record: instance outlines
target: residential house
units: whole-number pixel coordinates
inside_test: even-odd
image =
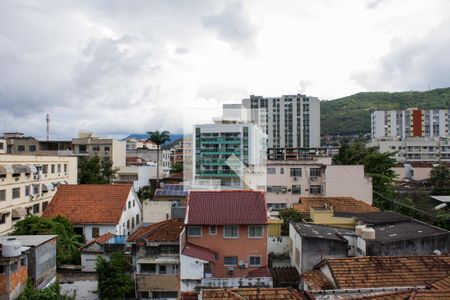
[[[83,235],[88,241],[98,237],[108,232],[118,235],[129,235],[142,226],[142,206],[134,190],[130,184],[86,184],[82,185],[64,185],[60,187],[54,196],[51,202],[43,214],[44,217],[54,217],[60,215],[68,219],[74,226],[76,232]]]
[[[347,213],[353,217],[345,217],[354,220],[356,225],[353,229],[328,226],[302,222],[290,224],[289,237],[291,264],[296,267],[299,272],[309,271],[324,258],[371,256],[379,256],[430,255],[434,253],[449,253],[450,232],[393,212],[384,211],[380,212],[353,214]]]
[[[113,183],[132,183],[135,191],[137,192],[139,189],[150,185],[150,179],[156,178],[156,165],[143,165],[139,166],[134,165],[130,166],[123,166],[118,169],[116,176],[113,180]]]
[[[185,221],[186,228],[181,235],[181,271],[180,275],[182,292],[193,291],[202,287],[268,286],[272,286],[272,281],[268,270],[267,239],[267,230],[268,216],[263,192],[251,191],[190,191],[188,198],[188,204]]]
[[[77,158],[65,156],[18,155],[2,154],[0,156],[0,234],[6,234],[10,233],[14,224],[28,215],[40,215],[50,202],[56,191],[60,185],[71,184],[77,184]]]
[[[200,293],[198,299],[207,300],[215,300],[219,299],[232,300],[238,299],[245,300],[251,300],[255,299],[262,300],[301,300],[305,299],[301,292],[297,290],[290,288],[233,288],[229,289],[203,289]]]
[[[276,209],[283,209],[289,207],[298,202],[299,197],[341,197],[345,196],[352,197],[359,199],[371,205],[372,203],[372,185],[371,178],[365,175],[363,165],[356,165],[352,166],[342,165],[332,165],[331,157],[313,156],[309,159],[301,160],[268,160],[267,165],[267,179],[266,188],[267,192],[266,196],[269,208]]]
[[[136,280],[136,299],[177,299],[179,290],[180,252],[180,240],[179,238],[184,226],[184,219],[172,219],[142,227],[127,239],[127,244],[132,244],[132,257],[135,280]]]
[[[411,299],[406,297],[402,298],[381,298],[381,296],[389,296],[395,293],[408,293],[415,290],[424,290],[434,284],[436,289],[449,284],[450,257],[446,255],[435,255],[433,256],[374,256],[347,258],[326,259],[314,267],[313,271],[302,274],[302,289],[315,296],[315,299],[359,299],[376,296],[382,299]],[[425,299],[437,299],[429,297]]]
[[[72,141],[73,147],[73,153],[77,155],[90,157],[94,156],[98,156],[102,159],[107,159],[111,160],[113,168],[121,167],[126,165],[126,142],[113,139],[109,138],[102,138],[98,137],[91,132],[80,132],[78,138],[74,138]]]
[[[97,257],[100,255],[107,259],[108,259],[110,254],[114,252],[124,252],[125,246],[126,236],[122,235],[118,235],[108,232],[94,239],[89,241],[79,249],[81,254],[81,272],[96,272],[96,267]]]

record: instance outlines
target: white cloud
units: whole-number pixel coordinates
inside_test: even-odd
[[[359,1],[323,0],[319,1],[297,0],[202,1],[196,0],[109,1],[87,1],[7,0],[0,2],[0,127],[5,131],[17,130],[39,137],[45,136],[45,114],[50,112],[52,137],[69,138],[82,129],[115,136],[161,129],[179,132],[189,127],[189,123],[207,119],[220,109],[221,103],[235,101],[253,94],[272,96],[300,92],[326,99],[336,98],[364,90],[387,89],[419,89],[448,85],[450,65],[448,61],[450,4],[447,0],[424,1],[380,0]]]

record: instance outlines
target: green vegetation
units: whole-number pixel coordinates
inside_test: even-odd
[[[59,216],[50,219],[37,216],[27,216],[25,219],[18,222],[14,225],[12,235],[32,235],[43,234],[56,235],[58,236],[57,243],[57,261],[58,265],[65,264],[80,264],[80,255],[78,248],[82,246],[84,242],[84,238],[81,236],[76,234],[71,223],[66,218]]]
[[[145,200],[152,199],[155,192],[155,190],[149,185],[141,187],[137,192],[137,195],[141,203]]]
[[[370,133],[370,115],[372,110],[385,110],[406,109],[412,107],[427,109],[449,108],[450,102],[450,88],[444,88],[421,92],[414,91],[390,93],[388,92],[364,92],[333,100],[321,102],[321,130],[322,135],[349,135]]]
[[[58,283],[55,283],[41,290],[36,289],[33,285],[32,280],[29,280],[27,286],[17,300],[75,300],[76,298],[75,292],[72,296],[66,294],[62,294]]]
[[[111,160],[106,158],[100,159],[97,155],[89,158],[80,158],[78,162],[78,176],[80,184],[106,184],[111,183],[114,177],[118,170],[118,168],[113,169]]]
[[[159,159],[160,153],[160,149],[161,145],[169,141],[170,141],[170,134],[168,131],[164,131],[160,132],[157,130],[158,131],[151,132],[147,132],[150,136],[148,140],[151,141],[157,145],[157,171],[156,188],[159,188],[159,175],[160,157]]]
[[[124,299],[125,295],[130,294],[133,290],[134,284],[132,279],[128,272],[130,267],[122,252],[115,252],[111,254],[109,261],[99,255],[97,259],[96,269],[98,280],[98,289],[97,291],[100,298],[105,300]]]
[[[299,222],[303,219],[303,215],[299,212],[292,208],[288,208],[290,209],[285,209],[281,211],[280,210],[279,216],[283,221],[283,223],[281,229],[281,235],[286,236],[290,235],[289,234],[289,224],[291,221],[295,222]]]
[[[431,187],[432,191],[431,190],[432,195],[450,195],[450,169],[445,165],[441,164],[432,168],[428,182],[429,186]]]
[[[183,172],[183,163],[179,162],[172,164],[171,172],[176,173]]]

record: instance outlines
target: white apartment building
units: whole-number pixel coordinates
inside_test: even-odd
[[[382,139],[386,138],[401,139],[412,137],[449,137],[449,109],[440,109],[426,110],[414,108],[410,108],[405,110],[394,110],[386,111],[380,110],[374,111],[371,115],[371,133],[372,139]]]
[[[399,162],[438,162],[442,161],[446,162],[450,161],[450,137],[407,137],[403,139],[387,138],[379,139],[375,139],[365,145],[369,148],[376,148],[379,152],[384,153],[389,152],[393,153],[393,157]]]
[[[41,215],[51,200],[59,185],[64,184],[77,184],[77,158],[65,156],[50,156],[20,155],[0,154],[0,234],[6,234],[10,232],[14,224],[28,215]]]
[[[266,149],[266,136],[262,131],[260,127],[254,124],[239,123],[238,121],[232,121],[218,120],[213,124],[195,125],[194,132],[195,143],[193,143],[193,172],[195,180],[206,180],[210,179],[217,182],[222,186],[236,188],[248,188],[248,185],[258,185],[256,180],[251,178],[258,167],[265,165]]]
[[[91,132],[80,132],[78,138],[72,140],[73,150],[73,154],[81,156],[94,156],[96,155],[103,159],[104,158],[110,159],[112,162],[113,168],[124,166],[126,165],[126,141],[121,141],[108,138],[101,138],[96,136]]]
[[[249,121],[259,125],[268,136],[268,148],[311,148],[320,147],[320,102],[318,98],[298,94],[296,95],[284,95],[280,97],[269,97],[255,96],[251,95],[250,98],[242,100],[242,104],[248,110],[248,117]]]
[[[298,202],[300,196],[312,197],[316,196],[321,197],[352,197],[372,205],[372,183],[370,177],[364,176],[364,165],[332,165],[331,157],[319,157],[314,159],[301,161],[296,160],[276,161],[271,160],[267,162],[267,177],[266,196],[268,207],[274,209],[281,209],[289,207]]]

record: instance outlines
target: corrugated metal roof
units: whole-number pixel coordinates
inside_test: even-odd
[[[10,236],[0,236],[0,244],[1,244],[7,240],[7,239],[14,238],[22,243],[22,246],[37,246],[57,237],[57,235],[14,235]]]

